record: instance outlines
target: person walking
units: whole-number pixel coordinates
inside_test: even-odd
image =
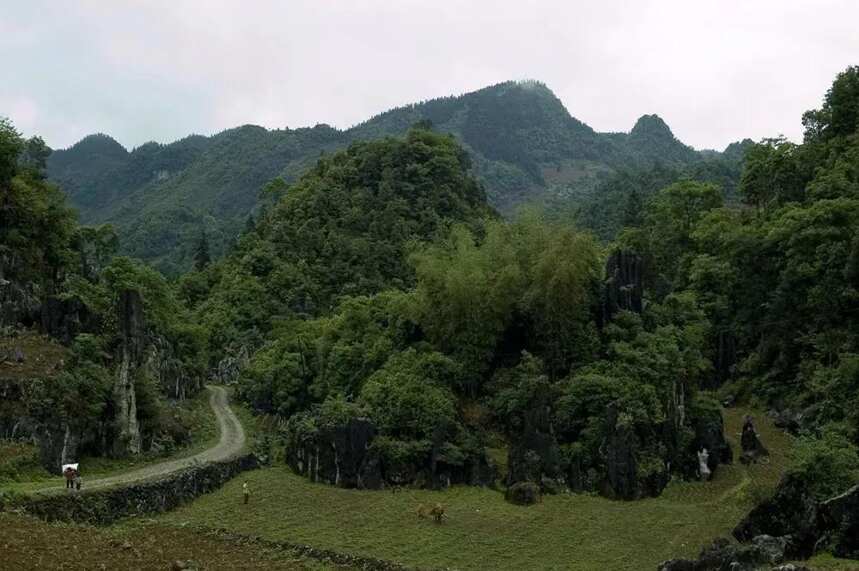
[[[243,502],[246,506],[249,502],[250,492],[249,485],[247,481],[244,481],[242,488],[243,498]]]

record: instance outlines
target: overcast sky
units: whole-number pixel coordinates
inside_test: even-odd
[[[800,113],[818,104],[837,72],[859,63],[859,2],[855,0],[636,0],[482,1],[404,0],[301,0],[261,1],[173,0],[157,2],[0,0],[0,116],[8,116],[25,135],[40,134],[53,148],[67,147],[91,132],[106,132],[130,148],[150,140],[169,142],[191,133],[209,134],[248,122],[272,128],[309,126],[324,122],[344,129],[392,106],[471,90],[510,79],[541,79],[558,95],[572,115],[600,131],[628,131],[641,114],[658,113],[681,140],[698,148],[718,148],[743,137],[757,139],[782,133],[791,138],[801,138]]]

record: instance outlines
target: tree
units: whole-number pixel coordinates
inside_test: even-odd
[[[201,230],[200,238],[194,252],[194,263],[196,271],[202,271],[210,264],[211,260],[208,242],[205,230]]]
[[[835,138],[849,136],[855,133],[859,127],[859,66],[851,66],[839,74],[826,94],[822,109],[809,111],[804,114],[802,120],[805,130],[805,143],[824,143]]]

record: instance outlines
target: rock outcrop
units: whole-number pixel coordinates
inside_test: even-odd
[[[516,505],[532,505],[541,501],[541,490],[539,485],[533,482],[520,482],[508,487],[505,493],[505,500]]]
[[[137,420],[137,408],[134,376],[143,359],[145,343],[145,330],[142,299],[137,291],[125,290],[121,292],[117,311],[121,340],[119,350],[119,365],[113,389],[115,438],[113,444],[113,455],[120,457],[139,454],[141,450],[141,437],[139,424]]]
[[[447,456],[442,445],[433,443],[402,458],[387,455],[377,446],[378,432],[374,424],[367,418],[353,418],[342,424],[323,428],[300,438],[289,438],[285,450],[286,462],[295,472],[315,482],[321,482],[346,488],[379,489],[389,486],[401,486],[412,485],[442,490],[452,484],[493,486],[496,476],[496,470],[485,454],[472,454],[455,460]]]
[[[603,309],[603,321],[607,323],[616,312],[623,310],[639,313],[643,310],[643,282],[644,266],[642,258],[638,255],[628,251],[614,251],[609,257],[606,263],[606,278],[604,290],[605,294]]]
[[[16,326],[16,324],[31,325],[38,322],[40,304],[39,299],[40,293],[37,287],[32,284],[21,283],[4,275],[4,267],[7,263],[0,253],[0,327]]]
[[[843,494],[822,502],[816,501],[809,491],[807,485],[798,478],[789,475],[781,483],[773,498],[754,508],[734,529],[733,534],[738,541],[748,541],[757,535],[766,534],[785,539],[785,554],[790,558],[806,559],[822,548],[830,548],[837,557],[859,559],[859,486],[855,486]]]
[[[753,571],[757,569],[768,569],[783,562],[785,557],[785,540],[765,535],[761,535],[754,538],[749,545],[736,545],[724,538],[717,539],[710,545],[703,548],[697,560],[675,559],[661,563],[657,568],[660,571]]]
[[[62,464],[77,461],[78,457],[78,449],[81,443],[81,436],[69,423],[60,421],[38,424],[34,434],[38,445],[41,464],[52,473],[60,475]]]
[[[555,494],[567,487],[561,464],[560,449],[552,428],[549,395],[539,398],[524,415],[522,431],[511,443],[508,452],[508,472],[505,480],[509,490],[520,484],[526,484],[536,486],[539,493]],[[522,503],[514,500],[517,496],[507,496],[514,503]]]
[[[836,557],[859,559],[859,485],[852,488],[845,493],[821,503],[818,508],[818,514],[817,527],[824,531]]]
[[[41,331],[67,345],[71,343],[76,335],[92,328],[92,316],[83,303],[76,299],[62,299],[50,296],[41,305],[40,315]]]
[[[706,414],[700,414],[692,421],[694,433],[694,440],[690,453],[695,453],[705,448],[709,454],[707,462],[711,473],[715,472],[718,467],[723,464],[733,464],[733,451],[724,434],[724,422],[721,412]]]

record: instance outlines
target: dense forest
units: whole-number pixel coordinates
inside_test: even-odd
[[[504,214],[512,214],[521,204],[549,202],[547,208],[573,213],[584,204],[605,195],[603,186],[613,187],[612,174],[658,167],[681,171],[707,159],[723,157],[732,165],[728,177],[739,178],[736,153],[697,152],[677,140],[663,121],[653,114],[642,117],[629,133],[599,133],[572,117],[546,85],[532,81],[503,83],[457,97],[447,97],[393,109],[343,132],[321,124],[311,128],[271,130],[248,125],[225,131],[210,137],[191,136],[167,145],[147,143],[129,152],[107,135],[90,135],[70,148],[53,152],[47,160],[49,178],[64,190],[86,224],[112,223],[120,233],[120,253],[146,261],[161,271],[174,276],[192,267],[196,238],[205,230],[213,257],[220,257],[235,241],[250,216],[259,216],[259,188],[277,176],[292,184],[324,154],[345,148],[353,142],[402,135],[413,125],[424,122],[441,132],[454,134],[472,158],[474,176],[484,185],[490,204]],[[583,217],[588,228],[594,216]]]
[[[50,151],[38,137],[24,140],[7,120],[0,122],[0,316],[0,381],[4,397],[0,409],[0,434],[4,438],[30,435],[38,441],[44,468],[59,473],[60,463],[84,454],[126,456],[157,449],[168,449],[187,441],[189,428],[167,402],[192,395],[202,384],[206,363],[203,331],[189,322],[189,314],[166,279],[152,268],[116,254],[118,238],[111,226],[80,226],[59,188],[45,178],[45,160]],[[33,334],[22,328],[37,328],[53,337],[54,341]]]
[[[265,450],[316,482],[370,489],[411,485],[439,489],[457,483],[503,487],[511,503],[535,503],[543,493],[585,492],[628,501],[661,494],[670,481],[700,479],[734,458],[724,430],[723,407],[740,403],[769,411],[797,439],[789,477],[817,500],[831,498],[859,480],[859,66],[839,73],[819,108],[803,114],[803,143],[778,138],[732,144],[724,153],[699,153],[678,142],[659,117],[645,115],[629,134],[599,134],[569,116],[549,90],[539,83],[512,83],[388,112],[344,133],[327,127],[273,133],[256,127],[126,151],[107,136],[93,136],[54,156],[39,138],[24,139],[7,120],[0,123],[0,326],[14,349],[0,363],[27,360],[20,350],[35,328],[46,334],[31,350],[58,351],[62,357],[23,380],[1,369],[0,431],[5,435],[29,431],[40,444],[45,465],[52,469],[78,449],[120,457],[186,440],[188,431],[169,405],[196,392],[206,378],[234,385],[239,399],[268,419]],[[504,219],[504,176],[514,188],[555,188],[552,198]],[[90,212],[87,219],[116,219],[120,226],[82,226],[54,180],[63,184],[71,202]],[[119,252],[124,248],[170,272],[189,266],[189,271],[169,277]],[[177,258],[162,258],[173,244],[182,244]]]
[[[535,482],[545,491],[561,485],[625,498],[658,493],[672,475],[692,477],[695,449],[723,450],[719,399],[748,401],[777,410],[789,428],[802,435],[808,481],[824,496],[856,479],[856,338],[857,285],[856,154],[857,69],[839,75],[820,109],[805,114],[806,135],[802,145],[776,139],[734,147],[734,165],[745,156],[737,187],[724,188],[733,179],[725,156],[665,175],[658,190],[638,191],[641,205],[632,216],[624,216],[627,203],[614,203],[624,225],[614,242],[603,248],[590,234],[529,211],[511,223],[487,213],[478,182],[471,177],[464,148],[425,125],[410,131],[405,140],[358,145],[324,158],[288,190],[278,181],[267,190],[277,198],[226,259],[182,278],[181,287],[210,331],[210,350],[251,356],[239,379],[240,392],[257,410],[289,420],[284,437],[295,464],[307,466],[309,450],[363,418],[372,422],[372,455],[356,460],[356,476],[400,482],[416,478],[479,480],[489,462],[482,451],[503,442],[508,448],[506,483]]]

